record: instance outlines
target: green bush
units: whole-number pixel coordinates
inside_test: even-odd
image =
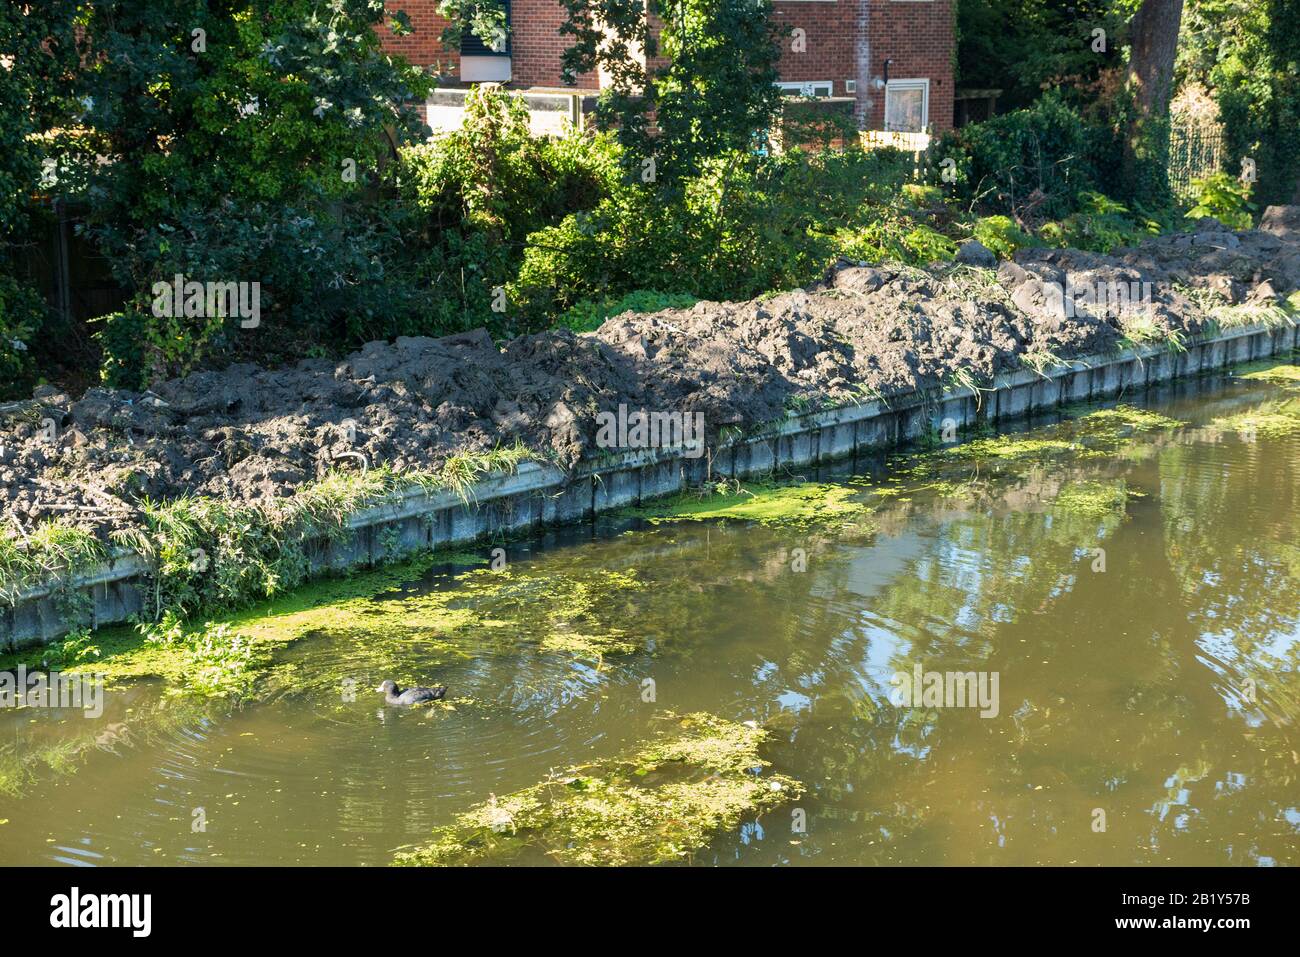
[[[112,387],[140,391],[147,387],[147,371],[151,366],[150,357],[158,347],[150,344],[149,340],[154,330],[151,318],[133,306],[129,305],[123,309],[91,320],[92,327],[99,327],[95,334],[101,345],[103,356],[100,372],[103,382]]]
[[[519,240],[572,211],[594,206],[615,187],[620,177],[617,149],[609,135],[572,131],[560,138],[531,136],[527,108],[521,98],[500,88],[478,86],[467,95],[462,127],[402,150],[400,179],[403,198],[426,218],[422,225],[429,231],[453,229],[463,232],[480,231],[503,241]]]
[[[941,205],[944,199],[943,192],[938,186],[928,184],[908,183],[902,187],[902,195],[913,207],[921,209]]]
[[[412,107],[429,89],[429,76],[382,51],[376,31],[387,16],[382,5],[354,0],[323,6],[311,0],[239,0],[218,4],[173,0],[116,0],[75,6],[79,34],[94,39],[73,79],[67,115],[49,119],[46,137],[59,174],[52,196],[85,208],[86,235],[111,264],[117,284],[127,290],[139,341],[108,332],[122,321],[109,322],[100,340],[110,381],[141,383],[190,370],[198,363],[250,356],[273,362],[321,346],[330,348],[407,329],[422,313],[400,233],[400,211],[384,197],[393,143],[418,138],[424,129]],[[178,273],[193,281],[261,284],[261,324],[255,331],[207,316],[172,319],[138,307],[156,284]]]
[[[561,221],[568,214],[595,207],[618,188],[621,175],[617,147],[611,136],[574,130],[561,137],[533,137],[529,131],[527,110],[520,97],[497,88],[479,86],[467,96],[463,127],[402,151],[398,177],[402,200],[416,214],[412,232],[418,243],[422,281],[432,292],[431,323],[439,332],[484,325],[503,335],[527,329],[527,319],[508,302],[506,311],[493,310],[496,289],[506,287],[518,270],[528,235]]]
[[[48,149],[43,133],[66,117],[68,89],[78,61],[75,32],[78,0],[44,0],[39,4],[0,4],[0,44],[5,62],[0,68],[0,400],[24,395],[42,370],[39,365],[46,349],[58,355],[59,345],[49,341],[47,322],[50,313],[38,292],[24,278],[28,273],[23,267],[48,215],[48,208],[38,200]]]
[[[1089,191],[1081,194],[1079,198],[1080,210],[1058,222],[1048,222],[1039,231],[1040,237],[1050,245],[1062,247],[1067,246],[1095,252],[1106,253],[1117,247],[1135,245],[1147,237],[1158,234],[1162,228],[1160,223],[1131,213],[1127,207],[1103,194]]]
[[[617,299],[608,299],[600,301],[583,300],[561,316],[556,325],[577,332],[586,332],[596,330],[607,319],[630,310],[639,313],[649,313],[671,308],[688,308],[699,301],[692,295],[680,293],[667,293],[655,290],[636,290]]]
[[[1025,232],[1009,217],[1001,215],[994,215],[977,219],[973,227],[972,236],[1000,259],[1010,259],[1019,248],[1041,245],[1038,239]]]
[[[1219,172],[1194,182],[1193,187],[1197,197],[1197,204],[1186,213],[1186,217],[1194,220],[1203,217],[1214,217],[1231,229],[1250,229],[1253,225],[1253,212],[1257,207],[1250,202],[1251,184],[1238,181],[1228,174]]]
[[[30,386],[33,370],[30,345],[44,320],[47,309],[37,291],[11,277],[0,274],[0,399],[20,397]]]
[[[1022,212],[1047,218],[1061,218],[1076,210],[1080,194],[1101,189],[1107,181],[1092,158],[1113,148],[1109,132],[1089,125],[1079,113],[1050,91],[1031,106],[947,133],[932,147],[932,181],[943,187],[941,161],[952,158],[956,164],[957,181],[952,186],[957,197],[995,212]]]
[[[953,240],[927,225],[914,222],[906,213],[897,208],[880,208],[864,225],[841,230],[837,237],[840,254],[849,259],[871,262],[895,261],[918,266],[953,258],[958,246]]]
[[[530,236],[518,274],[511,286],[511,299],[536,315],[565,314],[583,302],[606,302],[637,290],[651,289],[711,299],[741,299],[805,284],[819,278],[860,229],[882,215],[889,215],[909,171],[905,159],[894,151],[865,151],[856,148],[838,152],[791,151],[776,157],[737,153],[715,159],[700,175],[684,183],[680,198],[668,203],[654,190],[626,182],[593,210],[575,214]],[[899,255],[911,260],[942,257],[948,241],[910,221],[898,238]]]

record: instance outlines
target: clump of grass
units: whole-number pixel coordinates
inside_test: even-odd
[[[1296,323],[1295,315],[1300,312],[1300,294],[1293,292],[1282,301],[1233,304],[1219,291],[1203,287],[1191,286],[1175,283],[1174,289],[1195,304],[1206,316],[1213,327],[1222,330],[1254,325],[1262,325],[1268,328],[1275,328]]]
[[[1026,367],[1034,371],[1043,378],[1048,378],[1047,372],[1052,368],[1067,367],[1071,364],[1052,350],[1042,347],[1037,347],[1021,354],[1020,361]]]
[[[1209,310],[1210,319],[1219,328],[1225,330],[1255,325],[1260,325],[1270,329],[1297,324],[1289,310],[1275,303],[1241,303],[1235,305],[1227,304],[1215,306]]]
[[[40,524],[32,533],[20,533],[15,529],[13,534],[0,537],[0,601],[13,602],[20,591],[43,582],[67,578],[79,572],[103,562],[108,556],[106,547],[89,531],[61,520],[50,520]]]
[[[977,410],[982,406],[982,392],[987,391],[992,391],[992,389],[985,389],[981,387],[978,374],[970,368],[962,367],[952,371],[947,378],[946,386],[954,390],[968,390],[975,399]]]
[[[152,620],[162,620],[167,611],[183,619],[206,607],[237,607],[255,599],[268,597],[302,582],[309,566],[302,547],[305,536],[317,526],[294,523],[286,506],[263,508],[219,499],[186,497],[165,503],[143,502],[141,508],[142,527],[115,534],[117,542],[138,552],[152,564]],[[292,518],[326,513],[319,500],[314,500]]]
[[[163,503],[146,501],[141,504],[142,526],[116,534],[117,542],[142,554],[152,565],[153,601],[149,617],[158,622],[169,611],[183,619],[207,609],[237,609],[303,584],[312,569],[306,548],[314,538],[342,542],[351,534],[350,519],[361,511],[391,501],[412,489],[451,490],[468,502],[475,481],[494,471],[513,470],[531,454],[520,444],[483,452],[466,452],[453,456],[436,472],[397,472],[387,468],[356,472],[337,471],[285,498],[254,504],[204,497],[184,497]]]
[[[521,442],[510,446],[498,447],[485,452],[462,452],[448,458],[440,471],[433,476],[435,485],[452,490],[464,500],[468,501],[472,496],[472,485],[486,474],[497,471],[514,471],[524,461],[534,456]]]
[[[435,832],[427,845],[397,854],[395,864],[410,866],[437,866],[550,860],[565,864],[621,866],[668,863],[682,860],[706,846],[716,834],[737,826],[743,819],[788,802],[804,792],[801,783],[783,775],[760,773],[770,765],[758,755],[767,732],[753,726],[699,713],[681,717],[669,716],[674,729],[626,757],[573,767],[525,790],[475,806]]]
[[[1119,341],[1121,347],[1137,348],[1153,345],[1163,345],[1172,352],[1183,353],[1187,352],[1185,333],[1179,329],[1167,327],[1157,322],[1154,316],[1146,309],[1125,314],[1121,321],[1122,335]]]

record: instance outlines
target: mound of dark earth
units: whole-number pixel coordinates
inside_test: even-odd
[[[617,316],[587,336],[560,330],[495,344],[484,330],[439,339],[412,338],[370,343],[340,362],[312,359],[276,371],[245,364],[161,383],[145,394],[94,388],[77,400],[47,387],[36,392],[37,406],[0,418],[0,501],[6,534],[16,535],[44,518],[60,517],[105,533],[133,523],[138,501],[192,493],[250,501],[285,496],[338,466],[340,453],[358,451],[395,469],[435,469],[453,453],[518,442],[566,468],[595,450],[596,412],[618,408],[703,413],[707,434],[771,422],[789,411],[895,394],[974,375],[979,381],[1021,366],[1026,355],[1075,356],[1112,349],[1135,318],[1090,307],[1064,310],[1052,284],[1152,284],[1146,324],[1162,332],[1196,333],[1206,324],[1205,302],[1272,304],[1300,287],[1300,207],[1272,207],[1258,230],[1232,231],[1205,219],[1192,232],[1161,237],[1107,256],[1071,250],[1023,250],[995,271],[958,264],[927,270],[841,262],[813,287],[745,302],[701,302],[691,308]]]

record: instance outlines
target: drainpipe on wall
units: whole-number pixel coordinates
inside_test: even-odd
[[[855,124],[859,130],[866,129],[871,115],[871,94],[869,23],[869,0],[857,0],[855,35],[855,68],[857,97],[854,106]]]

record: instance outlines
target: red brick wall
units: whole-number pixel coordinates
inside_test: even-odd
[[[782,81],[834,81],[833,96],[846,96],[844,80],[854,78],[854,14],[857,0],[834,0],[830,2],[793,2],[789,0],[777,0],[774,4],[775,19],[779,24],[803,31],[802,41],[805,52],[794,52],[799,36],[786,36],[781,40],[782,52],[779,68]]]
[[[442,44],[440,38],[447,21],[436,14],[437,0],[386,0],[385,6],[388,11],[403,11],[408,15],[414,32],[406,36],[395,36],[386,22],[379,30],[382,48],[387,52],[403,56],[410,63],[420,66],[428,66],[435,63],[458,65],[459,53],[449,49]]]
[[[783,81],[834,81],[833,96],[855,95],[859,102],[859,116],[868,128],[883,128],[884,96],[869,80],[883,76],[884,59],[891,58],[890,79],[930,79],[929,121],[937,131],[952,127],[954,34],[952,0],[775,0],[774,7],[778,22],[805,31],[806,53],[794,53],[794,37],[784,38],[780,69]],[[869,24],[865,71],[860,71],[858,33],[864,10]],[[843,81],[857,80],[856,94],[848,94]]]
[[[565,18],[565,10],[556,0],[514,0],[512,7],[512,86],[523,87],[543,86],[556,87],[564,85],[560,73],[562,52],[572,44],[572,38],[560,35],[558,31]],[[394,36],[386,26],[380,30],[381,44],[387,52],[401,55],[413,64],[424,66],[439,63],[449,75],[459,74],[459,52],[445,47],[439,38],[448,21],[436,14],[437,0],[384,0],[387,10],[401,10],[407,13],[415,31],[403,37]],[[579,75],[576,87],[582,89],[597,89],[598,85],[595,75]]]
[[[512,37],[512,85],[520,87],[562,87],[561,60],[563,52],[573,44],[573,37],[559,34],[559,29],[566,19],[566,11],[556,0],[513,0],[511,21]],[[578,77],[576,88],[597,90],[599,81],[593,73]]]
[[[872,0],[869,6],[871,51],[870,58],[872,76],[882,76],[885,58],[891,58],[890,79],[930,79],[929,120],[935,131],[951,129],[953,118],[953,65],[955,41],[952,0]],[[884,94],[871,90],[868,126],[877,129],[884,128]]]
[[[777,21],[805,31],[806,52],[794,53],[790,36],[784,39],[780,68],[783,81],[834,81],[834,96],[846,96],[845,80],[856,79],[859,117],[870,128],[883,128],[884,94],[874,89],[869,79],[882,76],[885,58],[892,59],[890,74],[893,79],[929,78],[929,121],[937,131],[952,126],[954,34],[952,0],[774,0]],[[514,0],[512,12],[512,87],[562,86],[559,61],[572,39],[558,33],[566,15],[557,0]],[[406,37],[395,37],[386,28],[381,34],[384,48],[424,67],[436,62],[458,68],[459,54],[442,46],[439,36],[447,23],[435,13],[437,0],[386,0],[388,9],[406,11],[416,32]],[[867,68],[863,73],[859,58],[859,23],[868,20]],[[580,76],[577,88],[595,89],[598,85],[595,75]]]

